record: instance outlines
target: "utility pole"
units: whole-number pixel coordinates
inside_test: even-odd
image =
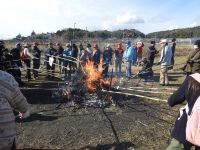
[[[74,22],[74,26],[73,33],[73,42],[75,39],[75,28],[76,22]]]
[[[88,43],[88,35],[87,26],[86,29],[86,43]]]

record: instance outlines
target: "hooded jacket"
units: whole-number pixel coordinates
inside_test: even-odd
[[[0,71],[0,149],[5,149],[3,150],[11,149],[12,146],[16,135],[15,126],[15,117],[13,113],[13,108],[16,112],[17,111],[24,113],[28,111],[28,104],[25,97],[23,95],[20,91],[18,84],[13,77],[13,76],[4,71]]]
[[[136,62],[137,58],[137,48],[132,46],[131,45],[130,43],[127,48],[128,49],[124,51],[124,55],[123,56],[127,61],[132,62]]]

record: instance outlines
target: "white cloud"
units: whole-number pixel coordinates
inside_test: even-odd
[[[190,27],[195,27],[199,25],[197,22],[193,22],[193,23],[188,26]]]
[[[116,18],[115,22],[117,25],[122,24],[129,24],[144,23],[145,21],[143,19],[134,14],[130,13],[123,13],[125,14],[118,15]]]
[[[129,13],[125,13],[115,16],[107,18],[109,19],[104,19],[104,20],[101,24],[101,29],[106,30],[112,30],[123,29],[128,28],[126,29],[134,28],[136,24],[144,23],[145,21],[141,18],[136,15],[137,14]]]
[[[169,30],[174,30],[179,28],[179,26],[177,25],[171,25],[166,29]]]

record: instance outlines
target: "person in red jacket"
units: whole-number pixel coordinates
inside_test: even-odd
[[[121,70],[123,55],[124,51],[122,47],[122,43],[118,43],[117,47],[115,51],[115,72],[118,77],[121,77]]]
[[[140,65],[141,60],[142,62],[142,57],[143,49],[144,45],[143,42],[139,41],[136,43],[137,51],[137,65]]]

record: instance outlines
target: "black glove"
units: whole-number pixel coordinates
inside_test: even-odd
[[[193,60],[190,60],[186,62],[192,64],[194,61]]]

